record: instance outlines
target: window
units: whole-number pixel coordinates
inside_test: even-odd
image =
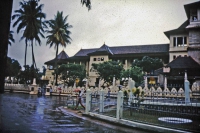
[[[193,21],[198,21],[197,13],[197,9],[191,9],[190,12],[190,20]]]
[[[176,59],[176,56],[174,54],[173,59]]]
[[[102,59],[98,58],[98,62],[99,61]]]
[[[53,69],[53,66],[51,65],[50,64],[49,69]]]
[[[183,38],[181,37],[177,37],[177,46],[180,46],[178,47],[182,46],[183,42]]]
[[[174,37],[173,40],[173,46],[176,47],[176,37]]]
[[[187,37],[184,37],[184,46],[187,46]]]
[[[102,56],[101,61],[104,61],[104,58]]]
[[[187,37],[173,37],[173,45],[174,47],[187,46]]]

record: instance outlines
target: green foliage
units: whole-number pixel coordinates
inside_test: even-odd
[[[8,76],[17,77],[18,73],[19,74],[21,67],[18,61],[14,59],[12,59],[9,57],[7,57],[7,68],[6,66],[5,76]]]
[[[161,59],[157,58],[151,58],[147,56],[144,56],[142,59],[142,60],[135,59],[132,65],[132,67],[136,67],[135,66],[143,68],[143,71],[148,72],[152,72],[150,71],[155,70],[159,68],[163,67],[163,63]]]
[[[22,71],[21,70],[18,76],[18,79],[20,79],[20,83],[23,84],[27,84],[25,83],[31,84],[33,80],[33,78],[36,78],[37,81],[35,82],[38,82],[41,76],[41,74],[37,72],[40,70],[34,68],[33,64],[31,67],[29,65],[25,65],[27,66],[23,66],[26,68]],[[27,82],[28,81],[30,82]]]
[[[136,89],[133,93],[135,97],[136,96],[138,99],[140,92],[140,91],[137,87]]]
[[[70,63],[69,64],[65,64],[61,65],[58,69],[58,74],[61,74],[62,75],[62,79],[65,80],[69,78],[68,85],[70,82],[73,86],[73,84],[78,77],[79,81],[82,81],[86,76],[86,71],[83,65],[78,64],[74,64]],[[81,85],[83,84],[78,84]]]
[[[91,1],[89,0],[81,0],[81,4],[86,6],[88,9],[88,11],[91,10]]]
[[[127,99],[128,96],[128,93],[125,89],[124,94],[124,95]]]
[[[143,81],[143,76],[142,69],[139,67],[135,66],[133,67],[132,67],[126,70],[121,71],[121,78],[128,78],[129,77],[133,79],[131,80],[134,80],[136,84],[136,86],[139,86]]]
[[[72,33],[67,29],[72,28],[72,26],[67,23],[67,20],[68,16],[64,17],[63,16],[63,12],[59,12],[59,10],[55,16],[55,18],[45,22],[49,27],[51,29],[46,31],[49,35],[45,38],[47,38],[47,43],[46,41],[47,46],[49,43],[50,47],[50,49],[53,45],[56,50],[56,56],[55,67],[56,79],[56,83],[54,84],[57,84],[57,61],[58,49],[59,45],[64,46],[62,47],[66,47],[66,44],[70,44],[72,39],[71,39],[69,35]]]
[[[113,79],[114,75],[116,80],[119,79],[120,79],[120,73],[123,69],[123,68],[122,64],[115,61],[108,61],[106,62],[101,63],[97,64],[92,63],[94,64],[92,64],[93,68],[97,70],[97,74],[98,74],[100,79],[104,79],[104,83],[112,83],[113,81]]]
[[[18,4],[20,4],[20,8],[21,9],[13,11],[16,13],[12,16],[12,20],[16,19],[16,20],[13,25],[13,27],[17,26],[18,25],[17,29],[17,33],[19,33],[19,31],[24,31],[20,40],[24,39],[25,38],[26,47],[25,50],[25,61],[24,65],[26,66],[26,62],[27,44],[28,41],[31,41],[32,53],[32,60],[33,66],[35,63],[35,68],[37,68],[36,65],[33,48],[33,40],[35,40],[40,46],[41,42],[39,35],[43,38],[44,38],[43,32],[44,32],[43,26],[45,26],[45,24],[43,22],[46,16],[42,11],[42,9],[43,5],[39,5],[38,2],[38,0],[30,0],[28,1],[23,1]]]
[[[14,38],[13,37],[13,33],[15,32],[11,31],[10,30],[9,35],[8,39],[9,39],[8,43],[11,47],[11,44],[15,42]]]
[[[66,47],[66,44],[70,44],[71,39],[69,35],[72,33],[67,29],[72,28],[72,26],[67,23],[67,20],[68,16],[63,17],[63,12],[59,12],[59,10],[55,16],[55,18],[50,20],[46,21],[46,23],[49,27],[51,29],[46,31],[49,35],[45,38],[47,38],[47,44],[49,44],[51,48],[54,44],[54,46],[56,49],[58,44],[59,46],[59,44],[65,47]]]

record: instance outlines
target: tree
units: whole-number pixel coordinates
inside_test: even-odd
[[[73,83],[77,80],[79,80],[79,85],[82,85],[80,81],[82,81],[86,76],[86,71],[84,66],[83,65],[68,63],[70,64],[65,64],[61,65],[58,69],[58,74],[63,76],[62,77],[63,80],[70,79],[67,81],[69,85],[73,85]]]
[[[123,70],[121,73],[121,78],[128,78],[129,77],[133,79],[131,80],[134,80],[136,84],[136,86],[138,86],[142,83],[143,79],[143,75],[142,70],[140,67],[135,66],[133,67],[132,67],[126,70]]]
[[[81,4],[86,6],[88,9],[89,10],[91,10],[91,1],[89,0],[81,0]]]
[[[11,44],[15,42],[14,38],[13,37],[13,33],[15,32],[11,31],[9,33],[9,38],[8,36],[9,40],[8,43],[11,47]]]
[[[32,65],[35,65],[35,68],[37,68],[36,65],[33,48],[33,41],[35,40],[40,45],[41,45],[41,41],[39,35],[43,38],[44,38],[44,35],[42,33],[44,32],[43,27],[44,26],[43,19],[45,19],[46,16],[42,11],[43,4],[39,5],[38,4],[38,0],[29,0],[28,2],[24,1],[19,3],[21,7],[19,10],[15,10],[16,15],[15,13],[12,17],[13,21],[16,17],[18,19],[14,22],[13,26],[14,28],[17,24],[18,25],[17,29],[17,33],[19,33],[19,31],[23,31],[23,34],[20,40],[24,39],[25,37],[25,45],[26,43],[25,50],[25,59],[24,64],[26,67],[26,62],[27,46],[27,42],[30,41],[31,41],[32,53]]]
[[[108,62],[98,63],[100,64],[95,64],[93,63],[92,65],[95,70],[96,68],[97,73],[99,78],[104,80],[104,84],[103,85],[106,83],[110,84],[114,81],[113,80],[114,75],[116,80],[120,79],[120,73],[123,69],[123,65],[121,63],[114,61],[106,61]]]
[[[143,70],[144,71],[148,73],[157,69],[163,67],[163,63],[161,59],[157,58],[151,58],[147,56],[144,56],[142,59],[142,60],[135,59],[132,65],[132,67],[138,66],[136,67],[141,67]]]
[[[33,80],[33,78],[36,78],[37,83],[38,82],[40,78],[42,75],[42,74],[38,72],[39,70],[35,68],[34,67],[33,65],[29,66],[30,65],[25,65],[27,66],[23,66],[26,68],[22,71],[21,70],[18,76],[19,80],[20,78],[20,83],[24,84],[29,83],[27,84],[31,84]]]
[[[5,72],[5,76],[14,77],[18,77],[18,75],[20,71],[21,67],[18,61],[14,59],[11,59],[9,56],[7,59],[7,66]]]
[[[51,30],[49,30],[45,31],[49,34],[51,34],[46,37],[47,39],[47,43],[46,41],[47,46],[49,43],[50,47],[50,48],[54,45],[55,50],[56,48],[56,56],[55,67],[56,83],[55,83],[57,86],[57,80],[58,76],[57,71],[57,64],[58,48],[60,44],[61,46],[66,47],[66,44],[70,44],[72,39],[71,39],[69,35],[72,33],[67,29],[72,28],[72,26],[67,23],[67,20],[68,16],[64,17],[63,16],[63,12],[59,12],[59,10],[55,16],[55,18],[48,21],[46,21],[46,22]]]

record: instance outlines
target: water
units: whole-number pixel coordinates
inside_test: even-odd
[[[120,130],[120,127],[114,126],[107,126],[104,124],[100,124],[88,121],[87,119],[82,119],[66,113],[64,114],[57,108],[65,105],[67,99],[66,97],[52,96],[42,96],[38,97],[37,95],[19,94],[15,93],[6,93],[4,94],[0,94],[0,132],[3,133],[72,133],[85,133],[83,132],[90,133],[121,133],[132,132],[143,133],[144,131],[131,130]]]

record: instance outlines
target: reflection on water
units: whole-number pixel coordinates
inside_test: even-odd
[[[1,113],[0,122],[0,132],[8,133],[6,132],[15,133],[33,133],[37,132],[42,133],[62,133],[75,132],[106,133],[123,133],[123,131],[118,131],[114,129],[102,126],[102,125],[95,124],[83,119],[75,117],[69,114],[65,115],[56,107],[59,107],[65,105],[67,99],[66,97],[52,96],[53,97],[47,96],[43,96],[39,97],[36,95],[19,94],[13,93],[6,93],[4,94],[0,94],[0,115]]]

